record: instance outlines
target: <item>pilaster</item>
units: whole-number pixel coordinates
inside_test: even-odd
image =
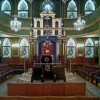
[[[59,40],[59,54],[63,55],[63,41],[61,40]]]
[[[99,57],[99,67],[100,65],[100,35],[99,38],[99,47],[98,51]]]
[[[65,62],[66,60],[66,55],[67,57],[66,52],[66,40],[63,40],[63,52]]]

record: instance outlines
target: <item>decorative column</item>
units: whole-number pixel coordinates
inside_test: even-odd
[[[57,41],[57,55],[59,55],[59,41]]]
[[[32,53],[33,44],[32,46],[33,41],[31,40],[29,40],[30,45],[29,52],[29,59],[32,60],[32,56],[33,54],[32,55],[33,51]]]
[[[66,40],[63,40],[63,49],[64,59],[66,62],[66,55],[67,57],[66,53],[67,55],[66,50]]]
[[[37,40],[34,40],[34,54],[38,55],[37,54],[38,52],[37,51]]]

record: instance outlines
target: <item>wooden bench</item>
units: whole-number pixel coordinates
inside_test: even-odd
[[[8,96],[85,96],[86,84],[87,83],[69,83],[61,82],[59,83],[9,83],[7,84],[7,88]]]

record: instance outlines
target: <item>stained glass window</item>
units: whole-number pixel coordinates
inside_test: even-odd
[[[11,6],[9,1],[8,0],[4,0],[1,7],[1,11],[4,11],[4,13],[11,14]]]
[[[23,58],[27,58],[29,55],[29,46],[28,41],[24,38],[23,38],[20,43],[20,57]]]
[[[11,56],[11,43],[9,39],[7,38],[5,38],[3,42],[3,57],[6,58],[10,58]]]
[[[92,58],[94,55],[94,43],[92,39],[90,38],[88,38],[85,43],[85,57],[88,58]]]
[[[70,38],[67,43],[67,58],[75,58],[75,44],[76,46],[74,39]]]
[[[28,17],[28,5],[26,1],[25,0],[21,0],[18,5],[18,16],[21,17]]]
[[[42,9],[44,10],[48,9],[52,11],[54,7],[53,3],[49,0],[47,0],[43,2],[42,5]]]
[[[95,12],[95,6],[93,1],[92,0],[88,0],[85,5],[85,15],[92,13],[94,10]]]
[[[71,0],[68,5],[67,12],[67,18],[77,18],[77,8],[76,4],[74,0]]]

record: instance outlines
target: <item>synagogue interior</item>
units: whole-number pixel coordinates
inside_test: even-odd
[[[100,0],[0,0],[0,100],[46,100],[55,100],[59,99],[74,100],[100,100]]]

